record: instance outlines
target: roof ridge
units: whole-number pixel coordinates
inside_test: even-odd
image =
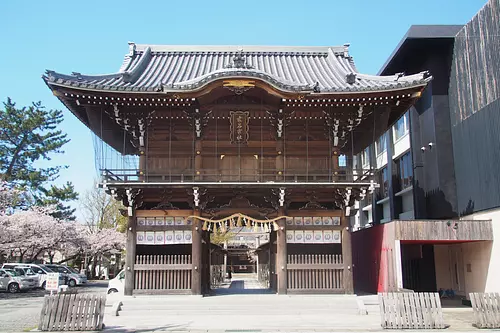
[[[236,53],[238,52],[249,53],[322,53],[327,54],[330,49],[336,53],[344,53],[348,50],[349,44],[345,44],[341,46],[279,46],[239,45],[176,45],[140,44],[130,43],[136,52],[142,52],[149,47],[152,52],[171,52],[175,53],[180,52],[202,52],[219,53],[223,52]]]

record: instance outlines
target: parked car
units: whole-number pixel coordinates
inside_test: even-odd
[[[125,271],[121,270],[118,274],[117,276],[110,280],[109,281],[107,290],[107,294],[119,293],[123,294],[124,292],[124,287]]]
[[[45,266],[49,267],[49,268],[55,272],[58,272],[64,276],[66,280],[66,285],[67,283],[70,287],[74,287],[77,285],[87,284],[87,279],[86,275],[78,273],[77,271],[70,268],[71,267],[61,265],[53,264],[46,264]]]
[[[36,282],[34,279],[23,276],[18,274],[15,270],[7,269],[0,269],[0,289],[9,291],[11,293],[15,293],[35,288],[36,286]]]
[[[25,277],[33,279],[35,282],[35,288],[40,286],[39,282],[40,280],[40,274],[36,274],[30,267],[16,266],[13,270],[20,275],[24,276]]]
[[[2,265],[2,269],[13,269],[16,267],[28,267],[32,269],[34,273],[38,274],[39,276],[39,287],[45,289],[46,285],[46,280],[48,272],[49,273],[58,273],[53,271],[49,268],[44,265],[40,264],[17,263],[6,263]],[[59,285],[64,285],[65,283],[65,278],[60,273],[59,275]]]

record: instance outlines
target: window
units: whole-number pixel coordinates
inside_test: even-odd
[[[346,167],[347,165],[346,155],[340,155],[338,161],[339,167]]]
[[[394,126],[394,138],[396,142],[398,140],[409,132],[409,119],[408,112],[407,112],[400,118],[398,120]]]
[[[387,167],[385,167],[380,171],[381,181],[380,192],[382,196],[382,198],[386,198],[388,196],[389,180],[389,176]]]
[[[368,165],[370,164],[369,155],[369,147],[368,147],[364,149],[361,156],[362,162],[362,166]]]
[[[399,158],[398,162],[399,168],[399,174],[400,184],[401,190],[402,190],[411,186],[412,184],[413,176],[413,172],[412,161],[410,152],[408,152]]]
[[[385,132],[384,134],[380,136],[376,142],[376,151],[377,155],[378,155],[386,151],[387,147],[387,137]]]

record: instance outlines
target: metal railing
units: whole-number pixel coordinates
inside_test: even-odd
[[[205,169],[197,170],[189,169],[177,170],[142,172],[136,169],[105,169],[101,170],[103,180],[109,183],[126,182],[124,183],[137,182],[158,182],[163,183],[202,182],[246,182],[263,183],[274,182],[278,183],[282,182],[287,183],[307,183],[358,182],[370,182],[374,177],[374,170],[368,169],[361,169],[355,170],[342,167],[332,172],[319,170],[307,172],[303,169],[288,169],[284,171],[279,171],[275,169],[233,169],[223,170]]]

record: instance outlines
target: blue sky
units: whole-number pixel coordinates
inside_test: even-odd
[[[86,74],[118,72],[123,57],[128,51],[127,42],[163,44],[300,45],[321,46],[351,44],[350,50],[359,71],[375,75],[412,24],[466,24],[486,2],[486,0],[370,0],[262,1],[258,0],[248,1],[92,1],[43,1],[1,0],[0,5],[1,20],[0,25],[0,99],[4,102],[9,95],[19,106],[40,100],[49,108],[64,109],[65,119],[62,128],[72,141],[65,146],[65,155],[54,156],[53,163],[69,165],[68,169],[62,172],[59,181],[71,180],[80,193],[91,187],[96,176],[94,165],[94,149],[90,131],[83,125],[54,97],[41,79],[46,68],[63,73],[80,72]]]

